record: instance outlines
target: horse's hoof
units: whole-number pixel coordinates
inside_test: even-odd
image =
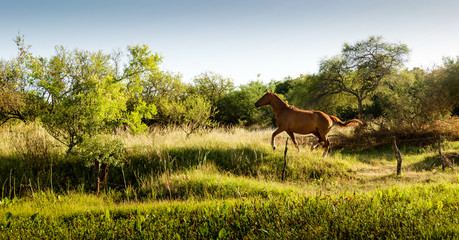
[[[272,150],[276,150],[276,147],[275,146],[271,147],[274,149]]]

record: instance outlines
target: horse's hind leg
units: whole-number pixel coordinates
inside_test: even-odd
[[[325,136],[324,147],[325,148],[323,153],[323,157],[326,158],[330,147],[330,142],[328,138],[326,137]]]
[[[298,143],[297,143],[293,132],[289,131],[287,132],[290,137],[292,140],[294,144],[298,151],[299,153],[299,148]]]
[[[312,151],[319,146],[320,142],[319,142],[315,144],[312,144],[311,147],[311,151]]]
[[[313,151],[320,143],[321,142],[323,141],[319,133],[317,132],[313,132],[313,133],[318,139],[318,143],[314,145],[313,143],[311,146],[311,151]]]
[[[275,144],[275,136],[284,131],[285,130],[281,130],[279,127],[272,135],[271,145],[272,145],[273,150],[274,150],[276,149]]]

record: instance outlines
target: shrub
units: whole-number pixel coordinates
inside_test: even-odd
[[[87,167],[94,166],[94,182],[95,186],[96,194],[104,187],[107,181],[108,172],[110,166],[119,166],[123,164],[123,161],[126,150],[125,150],[124,145],[120,140],[116,139],[111,139],[107,136],[99,135],[100,136],[93,137],[86,140],[82,143],[79,149],[80,156],[85,163]],[[103,170],[105,175],[101,175]]]

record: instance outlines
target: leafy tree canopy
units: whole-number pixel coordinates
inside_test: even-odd
[[[196,76],[193,80],[194,84],[195,84],[196,92],[207,99],[215,106],[218,100],[228,94],[234,90],[234,84],[230,78],[224,78],[222,75],[211,72],[205,72],[200,75]]]
[[[120,62],[119,54],[106,54],[100,51],[94,52],[77,50],[68,50],[62,47],[56,47],[56,54],[49,59],[33,56],[27,51],[25,55],[22,71],[28,85],[23,92],[33,95],[36,100],[35,104],[40,106],[40,118],[48,132],[59,141],[67,146],[69,152],[77,145],[83,142],[87,138],[104,132],[120,126],[127,125],[134,132],[140,132],[147,128],[141,119],[150,118],[157,112],[155,106],[145,102],[142,95],[144,79],[158,72],[158,65],[161,59],[157,54],[152,54],[146,45],[138,46],[128,47],[128,63],[121,72],[119,68]]]
[[[326,96],[332,94],[344,93],[349,94],[355,98],[358,104],[359,118],[363,118],[363,101],[378,88],[382,79],[392,74],[406,61],[409,50],[405,44],[399,44],[383,42],[382,37],[377,37],[373,36],[366,40],[356,43],[352,45],[348,43],[344,44],[341,55],[325,60],[320,63],[320,73],[323,79],[320,91],[320,96]]]

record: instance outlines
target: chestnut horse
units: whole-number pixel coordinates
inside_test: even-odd
[[[256,108],[266,105],[270,105],[275,115],[278,128],[272,135],[271,144],[274,150],[276,149],[274,140],[276,135],[284,131],[290,136],[295,146],[299,150],[298,144],[295,139],[294,133],[301,134],[309,134],[311,133],[318,137],[318,144],[312,146],[311,151],[322,142],[323,142],[325,149],[323,153],[323,157],[326,157],[330,146],[330,142],[327,137],[327,135],[334,123],[335,124],[342,127],[358,124],[363,124],[360,120],[356,119],[349,120],[344,123],[336,116],[326,114],[321,111],[308,111],[302,110],[290,105],[275,94],[267,90],[267,93],[258,100],[255,104]]]

